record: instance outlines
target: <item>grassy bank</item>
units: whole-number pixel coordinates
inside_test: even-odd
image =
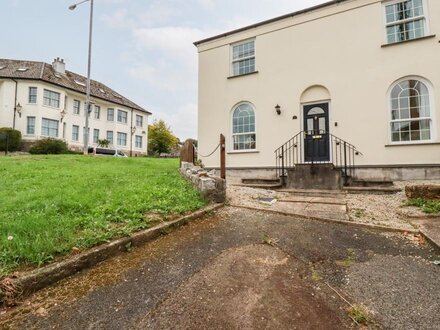
[[[41,265],[53,260],[55,256],[69,253],[73,247],[84,248],[151,226],[153,221],[163,216],[185,213],[202,207],[205,203],[198,194],[178,173],[178,161],[168,159],[122,158],[62,155],[61,156],[0,157],[0,278],[23,265]]]

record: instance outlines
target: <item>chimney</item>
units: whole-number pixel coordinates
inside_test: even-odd
[[[64,59],[60,59],[58,56],[53,62],[52,65],[54,70],[56,74],[65,74],[65,64]]]

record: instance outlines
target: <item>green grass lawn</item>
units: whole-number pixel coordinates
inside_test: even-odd
[[[198,192],[178,174],[178,161],[170,159],[124,158],[63,155],[56,156],[0,157],[0,278],[23,266],[35,265],[40,266],[52,260],[57,256],[69,253],[74,246],[83,249],[138,230],[150,227],[159,214],[165,216],[185,213],[202,207],[205,203]]]

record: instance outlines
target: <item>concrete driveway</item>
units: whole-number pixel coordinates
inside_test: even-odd
[[[197,221],[150,244],[117,257],[34,295],[16,309],[0,312],[0,328],[5,329],[205,329],[347,329],[359,327],[347,315],[348,303],[364,304],[372,317],[367,328],[414,329],[440,329],[440,294],[440,267],[430,262],[439,258],[428,247],[400,234],[385,234],[343,225],[330,224],[238,208],[228,207],[207,218]]]

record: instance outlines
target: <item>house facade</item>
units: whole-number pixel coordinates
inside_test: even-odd
[[[230,179],[253,177],[273,177],[279,164],[279,148],[283,147],[283,163],[288,163],[291,156],[298,162],[339,162],[346,146],[358,178],[401,180],[406,179],[440,179],[440,0],[337,0],[196,42],[199,55],[199,94],[198,127],[199,152],[206,155],[218,145],[218,135],[226,135],[226,167]],[[220,162],[217,156],[202,159],[207,168],[218,168]]]
[[[51,65],[39,62],[0,59],[0,127],[12,127],[21,131],[24,145],[30,145],[35,141],[47,137],[65,140],[72,150],[82,151],[84,143],[85,123],[86,78],[82,76],[66,70],[64,61],[57,58]],[[98,146],[98,140],[106,139],[110,141],[110,147],[118,149],[131,156],[141,156],[147,154],[148,129],[148,117],[152,114],[103,84],[92,80],[91,85],[91,112],[89,118],[89,147]]]

